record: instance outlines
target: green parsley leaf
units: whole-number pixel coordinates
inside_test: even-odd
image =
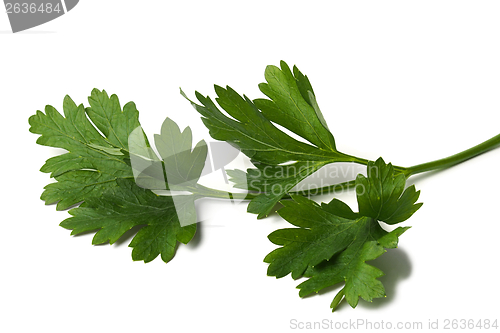
[[[247,211],[251,213],[259,214],[258,218],[265,217],[281,199],[285,193],[287,193],[298,183],[321,168],[326,163],[320,162],[297,162],[287,165],[269,165],[253,161],[256,168],[247,169],[246,173],[240,170],[227,170],[227,174],[230,176],[229,180],[234,183],[234,187],[256,192],[261,193],[249,203]]]
[[[163,261],[168,262],[173,258],[178,242],[187,244],[192,238],[196,231],[196,223],[181,228],[176,210],[177,206],[172,197],[168,196],[159,196],[148,190],[138,187],[133,181],[126,179],[119,179],[115,181],[119,185],[109,189],[99,198],[95,197],[88,198],[84,205],[70,210],[71,217],[63,221],[60,225],[67,229],[72,229],[71,235],[98,230],[92,240],[92,244],[114,243],[127,231],[136,226],[143,226],[132,240],[129,246],[133,248],[132,255],[133,260],[142,260],[149,263],[160,254]]]
[[[276,203],[295,185],[328,163],[344,161],[355,161],[356,159],[336,150],[334,139],[317,104],[316,99],[308,78],[295,67],[292,72],[286,63],[282,61],[281,68],[274,66],[268,66],[265,71],[266,83],[259,84],[259,89],[271,99],[257,99],[252,101],[245,96],[241,96],[229,87],[223,88],[215,85],[217,95],[216,102],[229,116],[222,113],[211,99],[196,92],[196,96],[201,105],[190,101],[196,110],[202,115],[202,119],[214,139],[225,141],[240,148],[240,150],[254,161],[260,163],[257,168],[248,170],[246,189],[258,189],[262,194],[251,201],[248,207],[249,212],[258,214],[258,219],[268,215]],[[275,124],[281,125],[305,139],[308,143],[298,141],[279,129]],[[245,182],[238,181],[238,187],[245,186]],[[234,178],[242,174],[236,171]],[[187,98],[182,91],[182,95]]]
[[[385,297],[385,289],[382,284],[377,278],[381,277],[385,274],[379,269],[365,263],[367,261],[376,259],[386,252],[385,248],[393,248],[397,247],[399,236],[406,231],[410,227],[399,227],[389,233],[383,230],[376,221],[368,219],[363,229],[360,229],[353,241],[345,250],[328,260],[323,262],[316,266],[312,266],[308,268],[304,275],[310,278],[296,287],[300,289],[299,296],[303,297],[311,293],[319,291],[327,287],[332,286],[338,283],[345,282],[345,286],[338,292],[331,304],[332,312],[336,308],[343,296],[353,308],[357,306],[360,296],[366,301],[370,302],[375,298]]]
[[[360,214],[391,224],[395,224],[406,220],[417,210],[421,207],[422,203],[414,204],[418,200],[419,194],[412,185],[404,191],[406,179],[403,174],[394,175],[394,167],[390,164],[386,166],[381,158],[374,162],[370,162],[367,169],[368,177],[358,174],[356,181],[356,186],[357,198]]]
[[[116,95],[109,97],[106,92],[94,89],[89,99],[91,107],[86,109],[81,105],[77,106],[69,96],[64,97],[63,109],[64,117],[53,106],[46,106],[45,113],[39,111],[29,119],[31,133],[41,134],[37,141],[38,144],[65,149],[67,153],[48,159],[40,171],[50,173],[57,182],[47,185],[41,197],[48,205],[57,202],[57,210],[63,210],[90,197],[98,195],[108,189],[116,186],[116,178],[133,179],[132,171],[126,160],[126,156],[120,150],[128,151],[128,136],[132,130],[139,126],[138,112],[134,103],[127,103],[122,110]],[[94,123],[101,133],[95,128]]]
[[[114,243],[127,231],[136,226],[143,226],[129,245],[134,248],[132,254],[133,259],[148,262],[160,255],[166,263],[173,257],[177,242],[188,243],[195,233],[197,218],[194,201],[204,196],[199,193],[185,195],[159,196],[150,189],[161,189],[187,191],[197,190],[197,183],[205,163],[208,148],[202,140],[192,150],[192,135],[189,126],[182,133],[177,124],[168,118],[164,121],[160,134],[155,136],[155,145],[162,159],[152,149],[138,121],[138,112],[133,102],[127,103],[122,110],[116,95],[108,96],[106,92],[94,89],[89,99],[90,107],[85,109],[83,105],[77,106],[69,96],[65,97],[63,106],[64,116],[51,106],[47,106],[44,113],[39,111],[29,119],[30,131],[42,135],[36,140],[39,144],[66,149],[67,153],[49,159],[42,168],[42,172],[50,172],[57,182],[46,186],[41,198],[48,204],[56,202],[58,211],[82,202],[80,206],[69,211],[72,217],[60,223],[64,228],[73,229],[72,235],[90,231],[96,231],[92,244]]]
[[[282,201],[284,207],[278,211],[279,215],[298,228],[279,229],[268,235],[272,243],[282,246],[267,255],[264,261],[270,264],[268,268],[268,275],[279,278],[291,273],[294,280],[304,275],[312,278],[299,285],[301,297],[345,280],[346,285],[342,292],[351,306],[356,306],[359,295],[370,302],[372,298],[384,296],[384,288],[376,278],[381,276],[381,272],[373,267],[366,265],[364,261],[373,260],[385,252],[384,248],[396,247],[398,238],[407,228],[398,228],[389,233],[383,230],[378,221],[388,221],[392,223],[398,223],[410,217],[422,204],[415,204],[419,194],[412,185],[404,191],[405,179],[394,173],[393,167],[380,158],[375,162],[369,162],[368,167],[368,177],[358,176],[356,180],[357,197],[360,204],[360,213],[355,213],[344,203],[336,199],[327,204],[318,204],[302,196],[292,195],[292,201]],[[367,203],[369,208],[363,205]]]
[[[260,90],[271,99],[257,99],[253,101],[257,107],[267,119],[280,125],[301,136],[319,148],[331,151],[336,151],[334,139],[327,126],[323,116],[317,104],[314,93],[308,78],[301,73],[295,65],[293,69],[293,73],[285,62],[281,61],[281,68],[274,66],[267,66],[265,73],[265,78],[267,82],[259,85]]]

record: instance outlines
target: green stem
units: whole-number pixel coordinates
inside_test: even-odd
[[[336,160],[333,160],[329,163],[340,162],[350,162],[363,165],[367,165],[370,161],[366,159],[350,155],[344,154],[345,159],[340,161]],[[393,165],[395,172],[400,172],[402,173],[407,172],[407,168]],[[333,185],[331,186],[335,186],[344,184],[346,183]]]
[[[421,164],[406,168],[404,167],[394,166],[395,172],[402,173],[408,178],[413,175],[429,171],[448,168],[472,158],[500,146],[500,133],[490,139],[464,151],[442,159]],[[319,194],[325,194],[339,190],[351,189],[355,187],[355,180],[328,186],[314,190],[314,193]],[[361,164],[367,164],[367,160],[357,158],[354,162]],[[294,192],[294,194],[298,194],[307,195],[311,194],[311,191]]]
[[[464,151],[448,157],[441,159],[417,165],[407,168],[405,174],[407,178],[413,175],[429,171],[448,168],[452,166],[472,158],[490,150],[496,147],[500,144],[500,133],[490,139],[483,142],[475,146]]]
[[[347,190],[352,189],[355,187],[355,180],[350,180],[352,181],[348,181],[341,183],[331,185],[320,188],[318,188],[311,190],[299,191],[293,192],[289,192],[289,194],[297,194],[305,196],[310,195],[319,195],[326,194],[338,191],[343,191]],[[291,196],[287,195],[289,196],[287,196],[283,198],[288,198]]]
[[[198,196],[202,197],[206,197],[224,199],[251,200],[258,196],[260,193],[255,192],[241,193],[228,192],[220,190],[209,188],[199,184],[194,187],[185,189],[189,191]],[[313,190],[306,190],[289,192],[283,196],[283,199],[289,199],[292,195],[296,194],[305,196],[310,195],[318,195],[331,193],[337,191],[343,191],[351,189],[355,187],[355,180],[345,182],[327,186],[320,188],[316,188]]]
[[[187,187],[186,189],[195,195],[202,197],[206,197],[224,199],[250,200],[256,197],[259,194],[253,193],[236,193],[230,192],[209,188],[199,184],[197,184],[193,187]]]
[[[394,166],[396,173],[403,173],[408,178],[413,175],[429,171],[448,168],[452,166],[467,160],[497,147],[500,143],[500,133],[490,139],[464,151],[445,158],[417,165],[407,168],[398,166]],[[194,187],[189,189],[192,193],[201,197],[208,197],[226,199],[251,200],[259,195],[259,193],[235,193],[218,190],[210,188],[198,184]],[[346,182],[308,190],[290,192],[282,198],[289,199],[291,194],[308,195],[318,195],[331,193],[337,191],[344,191],[355,187],[355,180],[351,180]],[[345,155],[352,158],[350,162],[366,165],[368,164],[368,160],[352,156]]]
[[[240,193],[228,192],[220,190],[209,188],[199,184],[194,187],[187,187],[186,190],[200,197],[206,197],[224,199],[251,200],[258,196],[261,193],[254,192]],[[306,190],[289,192],[283,196],[283,199],[289,199],[294,194],[306,196],[309,195],[317,195],[326,194],[337,191],[344,191],[355,187],[355,180],[345,182],[336,184],[314,189],[315,190]]]

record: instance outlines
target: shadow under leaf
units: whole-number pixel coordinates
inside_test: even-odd
[[[395,299],[397,284],[411,275],[412,265],[407,253],[401,248],[397,248],[393,249],[387,249],[387,252],[378,258],[367,263],[382,270],[386,274],[379,278],[385,288],[387,297],[374,299],[373,302],[360,302],[359,306],[369,309],[377,309],[390,303]]]

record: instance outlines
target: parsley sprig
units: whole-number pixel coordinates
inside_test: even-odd
[[[269,240],[279,246],[263,259],[268,265],[268,275],[280,278],[290,274],[293,279],[306,278],[298,287],[302,297],[333,285],[343,285],[330,305],[333,311],[343,299],[354,308],[360,297],[368,301],[385,295],[384,287],[378,279],[384,273],[366,262],[383,255],[387,248],[396,248],[400,237],[409,227],[398,227],[389,232],[385,227],[407,221],[423,204],[418,202],[420,192],[413,186],[406,187],[407,178],[417,174],[450,167],[497,147],[500,143],[499,135],[453,156],[409,167],[394,166],[381,158],[371,161],[339,151],[318,104],[309,79],[295,66],[291,69],[283,60],[279,66],[268,66],[265,71],[266,82],[258,86],[266,97],[252,100],[229,87],[215,86],[216,101],[197,92],[193,101],[180,91],[200,115],[212,138],[234,145],[253,162],[254,167],[247,170],[228,170],[227,174],[236,188],[245,189],[248,193],[232,193],[203,186],[199,182],[207,156],[207,144],[202,140],[193,146],[191,128],[181,129],[168,117],[151,144],[139,123],[139,113],[133,101],[121,106],[117,96],[94,88],[88,100],[89,106],[78,105],[67,95],[63,102],[63,115],[50,105],[29,118],[30,132],[40,135],[37,144],[65,149],[66,153],[48,159],[41,169],[56,181],[46,186],[40,198],[47,204],[57,204],[57,210],[69,209],[70,217],[61,222],[62,227],[72,230],[72,235],[94,231],[93,244],[114,243],[133,227],[139,230],[131,242],[133,260],[151,261],[160,256],[165,263],[172,259],[180,243],[187,244],[196,232],[197,218],[194,201],[205,198],[242,199],[249,201],[248,211],[263,219],[274,211],[291,224],[290,228],[276,230],[269,235]],[[326,165],[339,162],[367,165],[367,176],[359,175],[354,180],[313,190],[315,194],[334,193],[338,190],[355,189],[358,205],[358,213],[338,199],[319,204],[309,198],[313,192],[308,190],[295,191],[293,187]],[[279,128],[284,127],[304,140],[297,140]],[[171,190],[171,195],[158,195],[152,190]],[[277,203],[283,207],[277,210]]]

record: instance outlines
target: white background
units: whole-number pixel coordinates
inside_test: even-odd
[[[183,127],[190,125],[197,140],[210,138],[198,115],[179,94],[179,86],[192,98],[195,90],[214,96],[212,84],[228,85],[252,98],[262,97],[256,85],[263,81],[264,66],[284,60],[309,76],[325,117],[341,151],[371,159],[381,156],[397,165],[408,166],[451,155],[500,133],[500,1],[165,1],[83,0],[65,16],[22,33],[11,34],[6,13],[0,13],[0,97],[2,157],[0,303],[0,332],[191,332],[211,330],[222,332],[288,332],[292,318],[302,322],[332,320],[337,323],[360,319],[376,322],[424,322],[439,320],[441,328],[445,319],[498,319],[499,207],[500,197],[499,150],[492,151],[448,170],[410,178],[421,192],[422,208],[404,224],[414,226],[400,238],[400,246],[372,263],[387,273],[382,279],[389,297],[369,303],[363,301],[353,310],[344,302],[333,315],[328,308],[336,290],[300,300],[295,280],[267,277],[264,256],[276,247],[266,239],[271,230],[288,225],[275,215],[261,221],[245,212],[246,206],[204,202],[201,206],[206,218],[192,244],[180,247],[174,259],[166,265],[159,258],[148,264],[131,261],[129,239],[116,245],[91,246],[91,234],[71,238],[68,231],[57,225],[69,215],[43,203],[39,197],[50,176],[38,171],[46,159],[60,151],[35,144],[37,136],[28,132],[28,117],[49,103],[60,110],[65,94],[83,104],[94,87],[119,95],[121,102],[135,101],[141,113],[140,120],[149,136],[158,132],[165,117],[171,117]],[[353,192],[339,196],[357,209]]]

